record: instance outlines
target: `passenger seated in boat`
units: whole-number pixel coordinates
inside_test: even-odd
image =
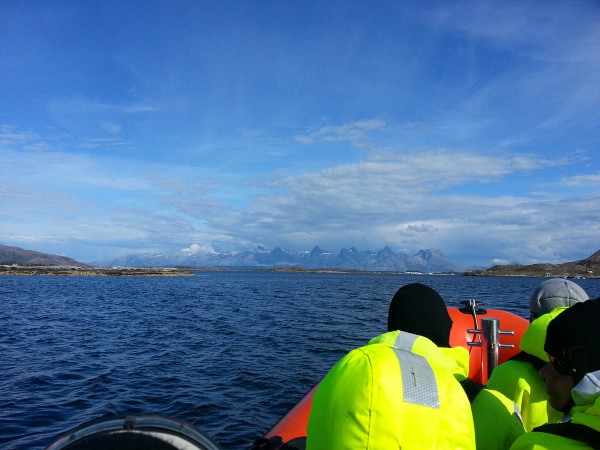
[[[407,333],[401,333],[407,341],[412,339],[416,347],[427,353],[426,357],[384,343],[373,343],[351,351],[329,371],[315,392],[307,428],[306,450],[346,450],[416,448],[431,449],[475,449],[475,438],[469,401],[463,389],[450,372],[435,357],[435,350],[439,350],[429,339]]]
[[[515,450],[589,448],[600,449],[600,326],[600,298],[575,304],[564,311],[549,323],[544,346],[550,360],[541,368],[539,374],[544,379],[548,400],[552,407],[566,415],[559,422],[543,425],[517,439],[510,449]]]
[[[554,278],[542,282],[533,292],[530,297],[530,322],[542,315],[550,312],[559,307],[569,307],[589,299],[589,297],[585,290],[573,281],[561,278]]]
[[[544,344],[548,323],[568,307],[580,302],[588,300],[588,295],[580,286],[570,280],[562,279],[551,279],[543,282],[531,293],[530,302],[531,324],[524,334],[520,344],[520,352],[508,361],[495,368],[488,381],[487,386],[502,393],[517,404],[521,412],[526,431],[530,431],[536,427],[549,422],[556,422],[562,417],[562,413],[554,409],[548,402],[548,396],[545,390],[545,384],[538,372],[548,361],[548,357],[544,349]]]
[[[461,385],[471,402],[476,438],[477,448],[492,450],[509,448],[516,438],[525,432],[517,405],[505,396],[469,379],[469,352],[465,347],[459,346],[451,348],[449,343],[452,321],[442,297],[433,289],[420,283],[414,283],[401,287],[393,297],[388,312],[388,333],[374,338],[371,342],[382,342],[391,345],[398,345],[397,340],[404,334],[411,333],[422,336],[436,344],[436,351],[442,355],[436,357],[435,361],[444,365]],[[430,361],[429,354],[424,354],[421,349],[415,347],[406,349],[422,355]]]
[[[431,287],[418,283],[412,283],[402,287],[396,292],[391,301],[388,312],[387,325],[388,332],[399,330],[428,338],[445,354],[455,361],[457,365],[455,374],[458,380],[469,387],[465,388],[471,399],[477,393],[482,386],[476,386],[468,381],[469,363],[469,351],[464,347],[450,347],[449,343],[452,323],[447,307],[442,297]]]

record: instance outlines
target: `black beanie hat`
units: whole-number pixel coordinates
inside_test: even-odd
[[[552,320],[548,326],[544,349],[551,356],[561,359],[567,358],[566,363],[581,377],[587,373],[600,370],[600,298],[573,305]]]
[[[388,315],[388,331],[394,331],[399,330],[423,336],[431,340],[439,347],[449,347],[449,339],[452,321],[444,301],[440,295],[433,289],[420,283],[412,283],[404,286],[397,291],[390,304]]]

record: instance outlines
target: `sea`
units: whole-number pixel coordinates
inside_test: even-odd
[[[154,277],[0,276],[0,448],[7,450],[43,449],[68,430],[84,422],[106,416],[155,413],[182,419],[204,431],[224,449],[247,449],[269,429],[323,377],[331,366],[344,354],[386,330],[388,304],[396,290],[407,283],[420,282],[437,289],[449,306],[458,306],[462,300],[475,299],[490,308],[504,309],[528,318],[528,296],[543,279],[538,278],[364,273],[290,273],[250,271],[198,272],[188,277]],[[575,280],[593,298],[600,296],[600,279]]]

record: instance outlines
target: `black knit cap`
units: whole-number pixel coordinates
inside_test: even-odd
[[[388,315],[388,331],[400,330],[426,337],[440,347],[449,347],[449,339],[452,321],[444,301],[440,295],[433,289],[420,283],[412,283],[404,286],[397,291],[390,304]]]
[[[544,348],[547,353],[555,358],[566,359],[566,363],[577,372],[580,377],[587,373],[600,370],[600,298],[575,304],[567,309],[551,321],[548,327]]]

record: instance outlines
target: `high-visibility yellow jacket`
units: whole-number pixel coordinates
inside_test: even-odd
[[[515,403],[499,392],[487,388],[480,391],[471,403],[476,439],[477,448],[484,450],[504,450],[509,449],[514,442],[525,432],[519,410]]]
[[[540,376],[536,367],[530,361],[513,359],[506,362],[495,368],[488,381],[487,387],[499,391],[517,404],[520,409],[526,431],[531,431],[536,427],[549,422],[557,422],[564,414],[552,408],[548,402],[548,397],[545,391],[545,382]],[[532,322],[525,332],[520,344],[521,351],[533,356],[544,362],[548,362],[548,357],[544,350],[544,345],[547,327],[551,320],[567,308],[557,308],[551,312],[543,315]]]
[[[453,375],[435,357],[434,344],[422,337],[409,337],[415,345],[426,353],[431,352],[425,357],[390,345],[375,343],[353,350],[335,364],[322,381],[315,393],[307,430],[307,450],[332,450],[443,449],[475,449],[475,440],[472,417],[468,399],[462,388]]]
[[[490,389],[482,389],[476,395],[471,404],[477,448],[488,450],[507,450],[517,438],[525,432],[519,410],[516,404],[501,393]],[[432,364],[451,372],[457,381],[462,382],[468,377],[469,367],[469,352],[465,347],[444,348],[438,347],[427,338],[400,331],[393,331],[375,337],[368,343],[383,343],[407,350],[425,357]]]
[[[585,376],[571,392],[576,405],[571,410],[568,415],[563,418],[560,423],[547,424],[533,430],[533,432],[527,433],[516,440],[511,448],[511,450],[574,449],[600,449],[600,370]]]

